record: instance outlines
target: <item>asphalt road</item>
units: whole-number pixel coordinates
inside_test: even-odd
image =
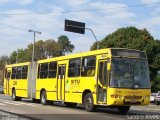
[[[160,119],[160,106],[159,106],[152,104],[148,106],[144,106],[140,107],[141,106],[131,107],[131,109],[126,115],[122,115],[118,113],[115,109],[103,108],[98,109],[96,112],[87,112],[84,110],[83,110],[81,106],[79,106],[72,108],[67,107],[64,105],[59,104],[55,103],[56,104],[44,106],[39,103],[32,103],[32,101],[30,100],[22,99],[22,101],[12,101],[10,96],[0,94],[0,118],[8,116],[14,116],[20,120],[23,118],[25,120],[33,119],[42,120],[104,120],[102,119],[109,120],[122,120],[127,119],[125,120],[132,119],[142,119],[144,118],[148,120],[149,119]],[[4,115],[4,113],[6,114],[8,115]]]

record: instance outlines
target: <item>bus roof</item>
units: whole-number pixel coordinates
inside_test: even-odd
[[[52,61],[63,60],[67,59],[66,60],[68,59],[81,57],[86,56],[90,56],[95,55],[109,53],[107,54],[111,55],[111,50],[133,50],[138,52],[142,52],[143,51],[133,49],[121,48],[104,48],[106,49],[102,49],[91,51],[85,52],[72,54],[64,56],[55,57],[41,60],[38,60],[38,63],[48,62]],[[25,63],[20,63],[8,65],[6,65],[6,67],[10,67],[19,66],[28,65],[31,63],[29,62],[23,62]]]

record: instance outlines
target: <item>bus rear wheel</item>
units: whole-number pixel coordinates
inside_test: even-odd
[[[131,106],[121,106],[117,108],[118,110],[121,114],[125,114],[129,111],[130,107]]]
[[[86,111],[91,112],[95,110],[95,108],[92,94],[91,93],[87,93],[84,98],[83,105],[84,103],[84,107]]]
[[[47,98],[46,91],[42,91],[40,100],[42,105],[47,105]]]
[[[21,98],[16,96],[16,90],[14,88],[12,91],[12,96],[11,96],[13,101],[20,101],[21,99]]]

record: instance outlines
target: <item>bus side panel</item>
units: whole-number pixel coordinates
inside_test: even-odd
[[[23,97],[28,97],[27,88],[27,79],[23,80],[12,80],[12,84],[14,88],[15,86],[16,92],[16,96]]]
[[[43,89],[45,89],[47,94],[47,100],[57,100],[56,87],[56,83],[57,79],[55,78],[51,78],[53,79],[37,79],[36,82],[36,99],[40,99],[40,91]]]
[[[81,100],[82,92],[80,92],[80,88],[79,90],[80,86],[79,84],[80,78],[76,77],[72,78],[70,78],[66,79],[65,86],[65,101],[68,102],[72,102],[81,103]]]
[[[87,90],[91,91],[93,97],[94,103],[95,105],[96,103],[96,77],[94,76],[92,77],[82,77],[80,83],[81,81],[80,85],[80,89],[83,93],[86,89]],[[82,98],[81,99],[82,101]]]
[[[66,82],[65,83],[65,101],[67,102],[71,102],[82,103],[82,96],[84,91],[87,90],[91,91],[92,94],[94,99],[94,103],[96,104],[96,80],[95,81],[94,77],[84,77],[82,78],[81,76],[81,80],[79,77],[76,77],[72,78],[68,78]]]

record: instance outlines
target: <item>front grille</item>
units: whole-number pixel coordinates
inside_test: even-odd
[[[143,97],[141,96],[124,96],[125,99],[141,99]]]

